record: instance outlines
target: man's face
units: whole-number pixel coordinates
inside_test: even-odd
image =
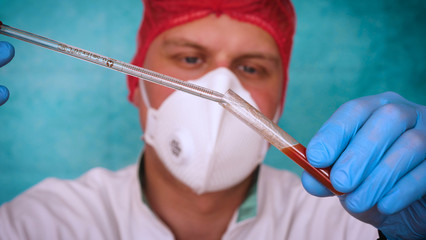
[[[236,75],[245,89],[249,92],[262,112],[269,118],[273,118],[280,103],[283,75],[282,64],[278,47],[272,37],[264,30],[254,25],[234,20],[225,15],[219,16],[211,15],[201,19],[169,29],[158,36],[151,44],[147,52],[143,67],[183,80],[191,80],[199,78],[208,72],[220,67],[226,67]],[[146,88],[151,106],[157,109],[161,104],[174,90],[151,83],[145,82]],[[143,129],[145,129],[146,107],[142,102],[140,92],[136,89],[134,102],[138,105]]]

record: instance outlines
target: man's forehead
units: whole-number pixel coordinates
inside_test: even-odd
[[[266,59],[275,61],[280,59],[279,49],[275,41],[268,33],[256,26],[250,24],[250,28],[254,28],[254,31],[249,32],[245,31],[239,31],[239,26],[242,25],[247,27],[246,23],[242,23],[229,18],[225,21],[232,21],[231,24],[236,24],[233,28],[237,28],[235,32],[231,32],[221,29],[215,29],[215,28],[206,30],[197,28],[192,28],[192,23],[191,22],[187,28],[183,25],[171,29],[158,36],[161,40],[161,45],[166,48],[173,47],[187,47],[202,51],[221,51],[226,50],[234,52],[238,52],[238,55],[245,54],[243,55],[260,56]],[[211,22],[218,19],[217,16],[208,20]],[[205,23],[202,18],[199,23]],[[260,29],[261,34],[258,33]]]
[[[217,44],[226,43],[228,44],[234,42],[240,46],[243,40],[248,47],[253,44],[274,45],[277,47],[277,44],[272,36],[265,30],[254,24],[240,21],[232,18],[223,13],[221,16],[211,15],[183,24],[170,28],[161,34],[167,39],[170,38],[180,38],[200,43],[201,41],[205,45],[210,42]]]

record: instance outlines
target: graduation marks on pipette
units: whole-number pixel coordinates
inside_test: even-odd
[[[107,67],[113,68],[111,67],[114,65],[115,59],[107,58],[101,56],[91,52],[81,49],[67,45],[63,44],[59,44],[58,49],[66,54],[76,55],[80,55],[82,57],[86,59],[91,59],[98,62],[103,62],[103,64]]]

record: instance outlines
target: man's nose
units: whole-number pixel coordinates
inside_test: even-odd
[[[232,70],[231,66],[232,62],[232,61],[229,55],[223,52],[216,54],[209,65],[209,69],[207,70],[211,71],[218,68],[223,67],[228,68],[231,72]]]

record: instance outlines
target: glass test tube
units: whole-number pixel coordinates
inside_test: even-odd
[[[325,168],[314,168],[308,161],[306,155],[306,148],[255,108],[248,103],[238,95],[231,90],[228,90],[223,97],[224,101],[219,103],[221,105],[240,119],[265,138],[270,143],[281,151],[305,170],[317,180],[320,182],[336,195],[342,195],[342,193],[334,189],[330,180],[330,173],[331,167]]]

